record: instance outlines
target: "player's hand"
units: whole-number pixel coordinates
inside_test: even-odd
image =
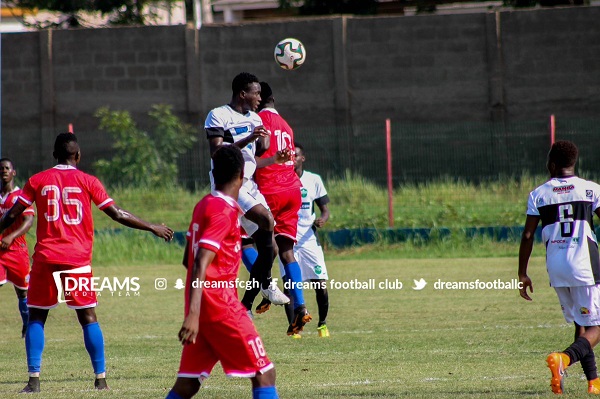
[[[325,222],[322,218],[316,218],[314,222],[315,227],[320,228],[324,226]]]
[[[288,148],[284,148],[276,153],[274,157],[274,160],[275,164],[282,164],[289,161],[293,159],[294,153],[293,151]]]
[[[522,276],[519,276],[519,282],[521,283],[521,287],[519,290],[520,296],[525,299],[529,301],[533,301],[532,300],[527,293],[527,288],[529,287],[530,292],[533,293],[533,287],[531,279],[526,275]]]
[[[8,236],[7,237],[3,237],[1,241],[0,242],[0,248],[4,250],[7,250],[10,246],[12,243],[14,239],[12,237]]]
[[[183,345],[195,343],[196,339],[199,329],[199,316],[194,314],[190,313],[185,318],[182,326],[179,332],[178,336],[180,341]]]
[[[260,138],[269,136],[269,132],[263,127],[265,126],[259,126],[255,127],[252,133],[251,137],[253,140],[254,141],[258,140]]]
[[[158,237],[162,238],[166,241],[171,241],[173,238],[174,232],[171,228],[167,227],[164,223],[159,225],[153,225],[153,228],[152,233]]]

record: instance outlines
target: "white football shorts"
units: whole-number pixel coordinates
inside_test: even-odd
[[[247,179],[245,178],[242,186],[240,189],[238,199],[238,203],[244,213],[244,214],[257,205],[263,205],[268,210],[270,210],[264,197],[260,192],[255,182],[251,179]],[[243,216],[240,219],[240,223],[248,236],[252,236],[258,229],[258,225]]]
[[[600,326],[600,284],[590,286],[566,287],[555,287],[565,319],[568,323],[574,322],[581,326]]]
[[[299,238],[297,243],[294,247],[294,255],[301,269],[303,281],[315,280],[328,280],[328,275],[322,248],[319,244],[314,230],[311,227],[303,236]],[[279,261],[281,277],[285,276],[285,271],[281,262]]]

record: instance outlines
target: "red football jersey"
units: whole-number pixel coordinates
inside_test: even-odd
[[[205,279],[203,283],[203,291],[200,314],[200,321],[219,321],[228,315],[224,310],[239,303],[236,283],[241,257],[241,245],[239,217],[242,212],[235,200],[217,191],[207,195],[195,206],[191,223],[187,235],[189,245],[187,281],[186,288],[186,315],[189,309],[189,290],[192,283],[192,275],[195,256],[199,248],[204,248],[216,253],[214,260],[207,269]]]
[[[0,217],[7,213],[17,201],[21,191],[20,187],[16,187],[4,197],[0,197]],[[30,206],[17,218],[13,224],[9,227],[0,235],[0,239],[4,236],[9,235],[21,226],[23,222],[23,215],[35,215],[34,209]],[[27,251],[27,246],[25,234],[15,238],[8,250],[11,251],[16,250]]]
[[[301,184],[299,179],[294,170],[294,162],[291,160],[283,164],[275,164],[265,167],[256,170],[254,179],[262,194],[273,194],[292,189],[296,189],[300,190]],[[288,148],[293,152],[295,148],[293,131],[286,121],[279,115],[275,109],[270,108],[266,108],[258,113],[263,122],[264,127],[269,131],[270,137],[270,146],[260,158],[267,158],[272,156],[283,149]]]
[[[114,203],[105,190],[101,182],[95,177],[78,170],[74,167],[65,165],[58,165],[53,168],[33,175],[25,185],[19,197],[21,203],[28,206],[35,202],[39,216],[36,229],[37,241],[33,256],[33,260],[53,264],[80,266],[91,264],[94,232],[91,204],[92,202],[102,210]]]

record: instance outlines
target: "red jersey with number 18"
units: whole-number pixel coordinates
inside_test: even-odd
[[[28,180],[19,197],[19,202],[26,206],[36,203],[38,214],[38,218],[36,234],[37,241],[34,251],[33,260],[45,263],[76,266],[91,265],[94,230],[91,205],[92,201],[101,211],[114,203],[105,190],[102,184],[97,178],[68,165],[58,165],[52,168],[34,175]]]

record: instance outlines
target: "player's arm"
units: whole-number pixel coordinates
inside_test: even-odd
[[[16,218],[24,212],[27,207],[19,202],[16,202],[13,206],[0,220],[0,233],[1,233],[15,222]]]
[[[179,340],[184,344],[196,343],[195,342],[199,329],[199,322],[203,285],[206,275],[206,270],[215,258],[216,253],[208,249],[200,247],[195,258],[192,274],[192,282],[197,281],[201,283],[190,287],[189,305],[190,304],[188,313],[185,318],[182,326],[179,332]]]
[[[162,238],[166,241],[171,241],[174,233],[172,229],[162,224],[152,224],[121,208],[114,203],[101,210],[115,221],[127,227],[151,232],[158,237]]]
[[[534,215],[527,215],[524,230],[522,234],[519,252],[519,262],[518,275],[520,283],[522,284],[519,290],[521,297],[527,300],[532,300],[527,293],[527,286],[533,293],[533,288],[532,283],[527,274],[528,262],[533,249],[535,234],[536,229],[540,219],[540,216]]]
[[[252,142],[258,141],[257,145],[261,150],[263,154],[269,147],[270,143],[269,132],[262,126],[258,126],[254,128],[252,133],[243,139],[234,143],[238,148],[242,149]]]
[[[288,148],[284,149],[276,152],[273,156],[265,158],[261,158],[257,151],[257,156],[255,156],[257,168],[261,168],[275,164],[282,164],[293,159],[293,152]]]
[[[182,262],[183,266],[187,269],[188,268],[189,256],[189,241],[186,240],[186,242],[183,259]]]
[[[330,212],[327,204],[328,204],[329,200],[325,201],[322,201],[323,197],[316,200],[315,201],[316,204],[320,211],[320,217],[315,219],[314,225],[319,228],[323,227],[323,226],[328,220],[330,216]]]
[[[2,237],[2,239],[0,242],[0,248],[7,250],[13,242],[15,238],[19,237],[27,233],[33,225],[33,221],[34,217],[30,214],[23,215],[23,223],[19,227],[9,234]]]

